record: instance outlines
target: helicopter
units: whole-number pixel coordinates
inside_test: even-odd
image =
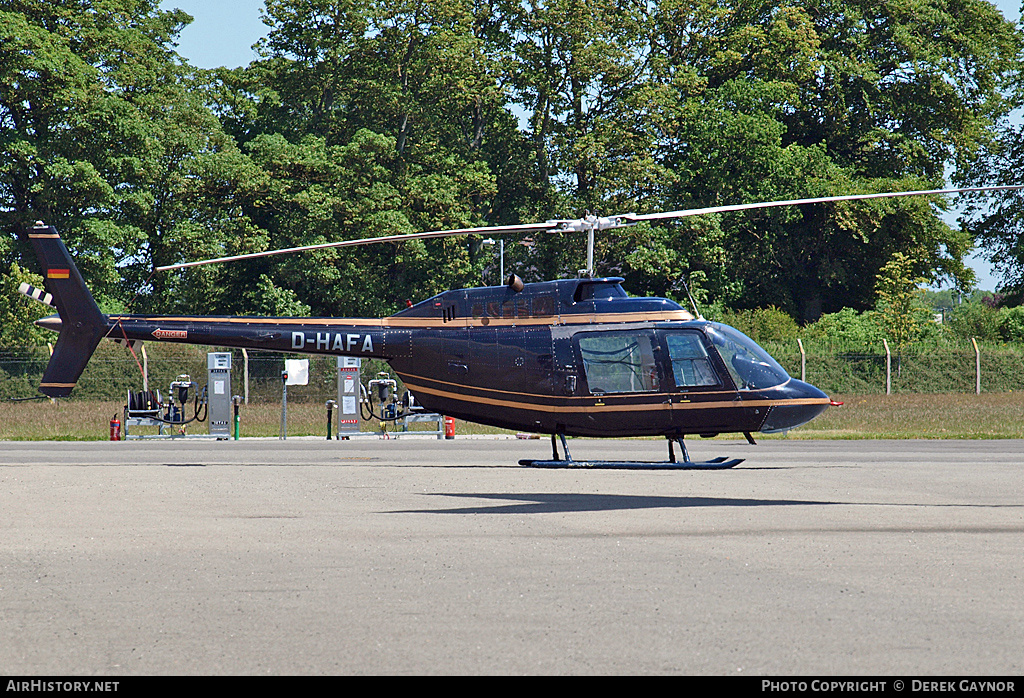
[[[629,297],[619,277],[592,277],[594,233],[653,220],[760,208],[890,197],[949,194],[974,191],[1024,188],[1013,186],[878,193],[744,204],[658,213],[556,220],[524,225],[480,227],[353,240],[168,265],[158,271],[315,249],[458,235],[581,230],[588,232],[588,267],[578,278],[526,283],[513,273],[503,285],[449,290],[383,318],[307,318],[102,314],[56,229],[39,222],[28,233],[58,314],[37,320],[37,324],[60,333],[38,390],[51,398],[68,397],[101,339],[161,341],[299,353],[384,359],[424,409],[469,421],[510,430],[551,435],[552,459],[525,459],[519,464],[536,467],[727,469],[743,459],[691,460],[684,437],[739,433],[754,445],[753,433],[782,433],[808,422],[836,403],[814,385],[792,378],[760,345],[732,327],[704,319],[693,302],[691,312],[670,299]],[[566,438],[571,437],[665,437],[668,442],[668,461],[573,461]]]

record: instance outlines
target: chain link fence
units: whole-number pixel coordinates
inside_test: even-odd
[[[248,350],[248,386],[245,381],[246,363],[242,350],[165,344],[146,345],[145,358],[140,346],[136,345],[133,352],[111,342],[101,342],[76,386],[71,399],[80,400],[95,400],[126,399],[128,390],[139,391],[144,388],[143,367],[147,368],[149,389],[159,391],[165,397],[171,382],[186,374],[202,387],[207,381],[207,351],[230,351],[233,356],[231,378],[233,394],[248,397],[249,402],[280,402],[282,394],[282,374],[285,358],[309,358],[309,384],[304,386],[288,385],[288,403],[319,402],[337,398],[337,357],[296,355]],[[36,396],[37,389],[49,358],[46,347],[0,351],[0,401]],[[380,371],[388,371],[387,363],[375,360],[364,360],[361,371],[364,382]]]
[[[840,347],[804,342],[804,358],[796,341],[789,343],[769,343],[764,346],[793,377],[800,377],[803,363],[806,380],[828,393],[843,394],[883,394],[887,391],[887,357],[888,363],[888,379],[892,393],[974,393],[979,383],[983,392],[1006,392],[1024,390],[1024,347],[1013,345],[980,345],[977,355],[973,346],[911,347],[898,353],[891,349],[888,358],[884,346]]]
[[[830,394],[874,394],[886,392],[886,356],[883,347],[839,347],[804,343],[805,357],[801,356],[800,347],[794,342],[764,344],[766,348],[793,377],[801,377],[802,358],[806,380]],[[976,391],[976,357],[973,347],[912,348],[891,356],[891,391],[895,393],[968,393]],[[133,352],[109,341],[101,343],[74,390],[73,399],[124,399],[128,390],[143,389],[143,352],[137,344]],[[206,353],[223,349],[164,343],[145,346],[150,389],[166,392],[170,383],[183,374],[202,385],[206,382]],[[34,396],[48,361],[48,350],[44,347],[0,351],[0,401]],[[1003,392],[1024,390],[1024,348],[1016,345],[980,346],[980,382],[982,392]],[[281,402],[283,359],[301,355],[248,351],[248,397],[250,402]],[[288,402],[321,401],[337,398],[336,357],[302,356],[310,360],[309,386],[289,386]],[[232,394],[246,396],[245,363],[241,350],[233,349]],[[364,382],[389,368],[384,361],[364,361],[361,372]]]

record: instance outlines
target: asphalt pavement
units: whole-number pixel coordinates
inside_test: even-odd
[[[743,457],[743,464],[725,471],[545,470],[518,466],[519,459],[551,457],[547,440],[363,438],[344,441],[297,439],[58,443],[0,442],[0,666],[6,675],[585,674],[786,675],[1019,675],[1024,667],[1024,497],[1022,441],[770,441],[751,447],[743,441],[688,441],[693,458]],[[569,444],[576,459],[664,459],[664,441],[572,439]]]

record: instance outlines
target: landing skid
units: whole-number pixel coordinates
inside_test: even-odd
[[[744,459],[728,459],[720,457],[705,461],[692,461],[682,437],[668,438],[669,452],[669,461],[659,462],[635,461],[574,461],[569,453],[564,434],[559,434],[565,456],[564,460],[559,457],[555,435],[551,435],[553,460],[540,460],[526,459],[518,461],[521,466],[544,468],[581,468],[604,469],[661,470],[717,470],[731,468],[741,463]],[[677,460],[673,446],[674,440],[678,442],[682,452],[683,460]],[[748,440],[753,440],[748,436]]]

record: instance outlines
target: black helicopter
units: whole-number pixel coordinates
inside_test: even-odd
[[[741,459],[690,460],[683,437],[741,433],[753,444],[752,432],[783,432],[810,421],[830,407],[831,399],[813,385],[794,379],[753,340],[731,327],[706,320],[666,298],[629,298],[618,278],[579,278],[526,284],[513,274],[504,286],[449,290],[389,317],[377,319],[121,315],[101,313],[56,229],[40,224],[28,232],[58,313],[37,323],[60,333],[39,389],[49,397],[68,397],[101,338],[162,341],[300,353],[385,359],[424,408],[453,417],[506,429],[551,435],[553,459],[520,461],[538,467],[651,467],[713,469],[734,467]],[[643,221],[763,207],[895,196],[956,193],[978,189],[955,189],[817,198],[651,214],[550,221],[522,226],[473,228],[348,241],[173,265],[160,270],[303,250],[452,235],[588,230],[590,239],[588,266],[592,269],[593,232]],[[660,463],[572,461],[565,439],[569,436],[607,437],[664,436],[669,440],[669,461]],[[559,456],[555,436],[561,439],[565,458]],[[676,459],[673,442],[681,446],[681,460]]]

